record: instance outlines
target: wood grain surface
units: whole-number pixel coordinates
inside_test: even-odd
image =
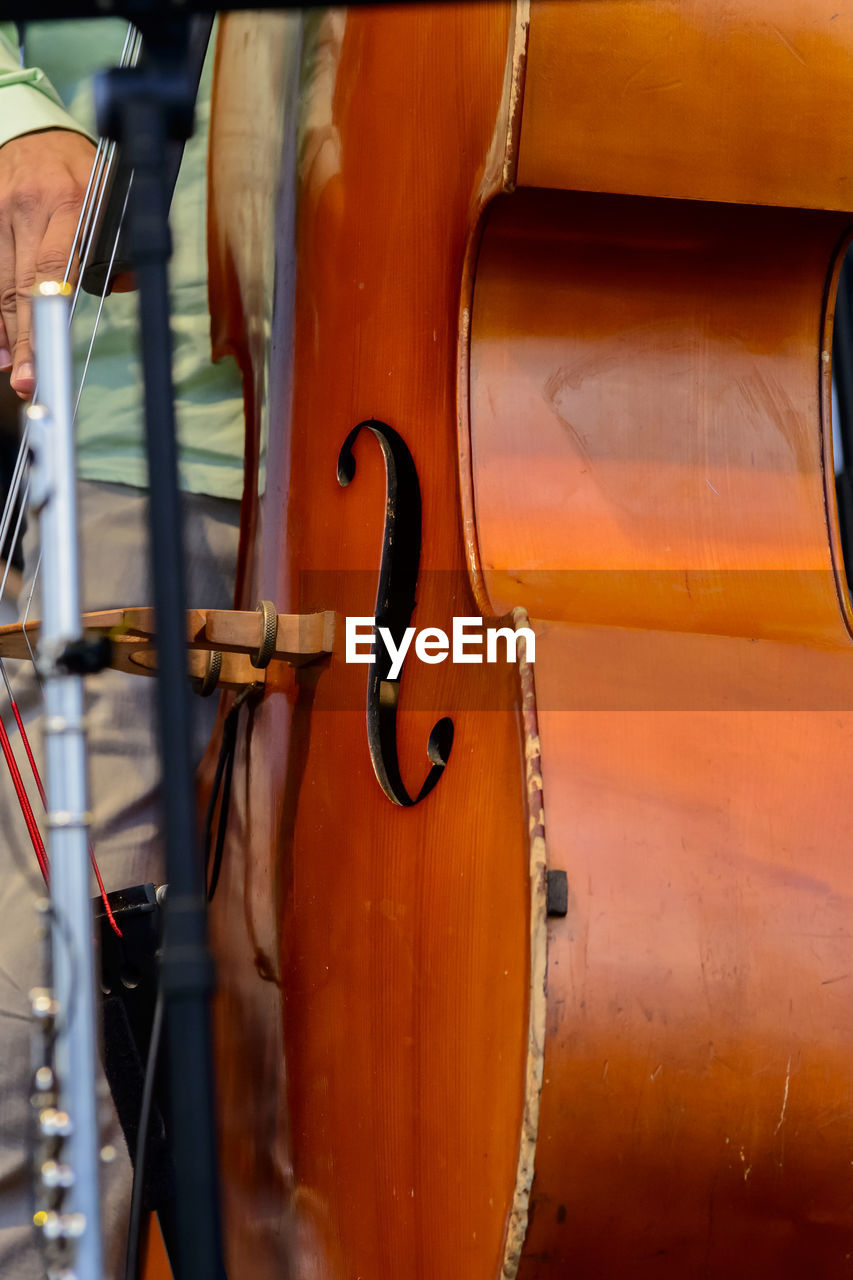
[[[347,1277],[491,1277],[500,1274],[515,1193],[525,1095],[529,974],[529,849],[520,694],[516,669],[406,666],[397,727],[402,774],[413,793],[426,775],[428,730],[441,715],[452,716],[456,733],[449,765],[434,792],[415,808],[396,808],[381,791],[371,767],[365,721],[367,668],[344,662],[342,627],[330,661],[269,683],[235,774],[234,816],[212,920],[219,953],[218,1060],[228,1254],[233,1275],[251,1258],[252,1276]],[[508,6],[421,7],[407,11],[331,13],[306,25],[294,268],[292,378],[287,343],[273,333],[269,459],[255,587],[283,611],[333,608],[340,616],[373,614],[386,503],[383,455],[370,435],[356,443],[356,476],[346,490],[337,481],[337,453],[354,424],[373,415],[397,428],[414,456],[423,502],[423,536],[415,624],[450,628],[452,615],[478,613],[467,579],[456,471],[456,339],[463,261],[486,194],[502,176],[507,125],[504,103],[512,16]],[[287,330],[287,294],[281,294],[278,317]]]
[[[853,208],[853,180],[849,160],[853,147],[853,124],[848,110],[853,29],[853,4],[845,0],[627,0],[532,0],[518,172],[518,185],[814,208],[847,209]]]
[[[733,5],[703,0],[533,0],[528,33],[525,6],[454,6],[313,15],[302,32],[302,111],[283,154],[296,176],[294,207],[278,204],[275,320],[268,377],[252,365],[254,408],[269,399],[269,454],[257,555],[244,555],[244,582],[283,611],[372,614],[386,503],[385,465],[375,440],[359,439],[352,485],[337,485],[337,452],[355,423],[375,416],[399,430],[412,451],[423,495],[423,550],[414,623],[449,628],[451,617],[526,608],[536,630],[535,705],[528,670],[523,717],[515,670],[408,665],[397,727],[403,777],[414,792],[425,775],[427,734],[440,715],[452,715],[457,733],[446,774],[422,805],[397,809],[379,790],[364,728],[366,670],[343,662],[341,629],[324,664],[271,677],[237,764],[232,821],[213,925],[220,965],[217,1046],[227,1237],[231,1272],[303,1280],[463,1280],[588,1278],[846,1276],[851,1264],[851,882],[846,777],[853,718],[850,618],[831,479],[829,364],[835,284],[851,206],[853,5],[794,0]],[[550,922],[540,1128],[529,1132],[531,998],[530,869],[530,823],[569,882],[569,915]],[[225,237],[223,278],[240,281]],[[535,1161],[529,1225],[523,1194]]]
[[[495,611],[522,602],[535,620],[536,688],[549,866],[566,869],[569,915],[549,923],[545,1063],[530,1219],[519,1277],[845,1276],[850,1266],[853,1013],[844,992],[853,970],[849,924],[853,893],[846,773],[853,723],[853,655],[832,481],[829,363],[835,283],[848,215],[587,194],[519,191],[492,206],[479,255],[470,341],[470,466],[481,574]]]
[[[820,423],[828,412],[832,314],[826,303],[850,222],[849,215],[578,194],[523,192],[492,205],[480,252],[475,288],[470,362],[471,454],[481,566],[495,613],[522,603],[535,618],[828,642],[844,637],[834,504],[823,477],[832,464]]]

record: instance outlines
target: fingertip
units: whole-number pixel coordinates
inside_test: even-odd
[[[6,347],[0,347],[0,371],[7,371],[11,369],[12,365],[12,358],[11,353]]]
[[[25,362],[16,367],[13,371],[11,378],[11,386],[21,399],[30,399],[33,393],[35,383],[34,372],[32,364]]]

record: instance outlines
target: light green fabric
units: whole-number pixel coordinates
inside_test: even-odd
[[[2,91],[0,117],[0,146],[22,133],[51,128],[70,128],[81,132],[85,131],[67,113],[58,94],[40,68],[23,68],[15,43],[16,30],[13,24],[0,24],[0,87]]]
[[[211,364],[207,296],[206,211],[206,167],[214,32],[200,85],[195,134],[186,147],[172,207],[173,258],[170,271],[173,313],[174,370],[182,489],[227,498],[240,498],[243,484],[243,412],[240,376],[233,359]],[[0,136],[2,140],[47,127],[70,127],[93,134],[95,129],[91,79],[95,71],[118,62],[128,27],[117,18],[33,24],[26,29],[26,64],[41,70],[17,74],[17,52],[9,40],[8,23],[0,27]],[[106,299],[87,374],[78,417],[78,467],[81,477],[143,487],[147,482],[141,412],[141,388],[137,350],[136,294],[123,294]],[[78,371],[83,369],[99,301],[82,294],[74,324],[74,348]],[[60,100],[68,107],[69,118],[58,104]]]

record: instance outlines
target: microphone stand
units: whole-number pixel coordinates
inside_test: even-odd
[[[157,636],[159,729],[168,889],[160,977],[163,988],[169,1065],[169,1128],[176,1174],[177,1280],[224,1280],[214,1122],[214,1088],[210,1041],[210,1004],[214,975],[207,939],[205,887],[196,830],[194,781],[191,763],[190,694],[186,662],[184,557],[177,463],[167,266],[171,251],[166,176],[169,139],[184,141],[192,131],[195,91],[188,69],[189,30],[187,17],[137,19],[146,48],[145,66],[107,71],[95,83],[99,131],[119,142],[126,165],[134,174],[128,213],[128,250],[138,285],[150,497],[149,520]]]

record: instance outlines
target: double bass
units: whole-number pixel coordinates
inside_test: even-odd
[[[836,294],[851,221],[853,9],[841,0],[718,1],[518,2],[333,11],[307,21],[227,17],[220,36],[212,140],[242,168],[225,182],[214,150],[210,235],[215,348],[236,350],[246,379],[251,464],[239,595],[288,615],[336,615],[331,652],[298,668],[271,661],[237,756],[220,881],[210,912],[219,976],[215,1046],[229,1274],[346,1280],[845,1274],[851,1263],[851,823],[845,802],[853,684],[851,611],[833,477],[832,340]],[[534,633],[512,662],[430,664],[408,655],[398,681],[346,660],[346,619],[389,616],[451,633],[454,618],[507,620]]]

